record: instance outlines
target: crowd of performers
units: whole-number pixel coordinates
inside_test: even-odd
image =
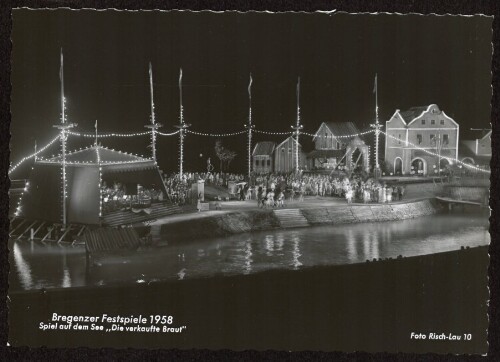
[[[105,213],[123,208],[134,207],[147,207],[156,202],[161,202],[166,199],[178,205],[184,205],[198,199],[197,195],[192,195],[192,184],[202,180],[208,185],[227,187],[231,181],[239,184],[235,195],[241,200],[256,200],[259,207],[284,207],[287,201],[303,201],[305,196],[312,196],[345,198],[347,203],[385,203],[402,200],[405,192],[405,187],[401,185],[388,185],[372,179],[363,180],[360,176],[336,176],[317,174],[278,174],[274,173],[252,175],[251,183],[244,182],[245,176],[241,174],[219,173],[185,173],[181,178],[178,174],[164,175],[163,179],[167,195],[162,192],[160,187],[153,186],[149,187],[139,186],[136,191],[127,190],[126,185],[116,181],[110,187],[104,181],[101,188],[103,200],[103,209]]]
[[[367,179],[365,182],[360,176],[346,177],[336,177],[327,175],[311,174],[302,175],[292,174],[269,174],[267,175],[258,175],[255,179],[255,187],[242,187],[240,190],[240,199],[256,199],[259,207],[283,207],[285,201],[303,201],[305,196],[315,196],[345,198],[348,203],[356,202],[367,203],[385,203],[402,200],[405,192],[405,187],[402,185],[388,185],[377,181],[373,179]]]

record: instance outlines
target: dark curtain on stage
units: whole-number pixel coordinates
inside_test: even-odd
[[[68,184],[68,202],[67,206],[68,214],[68,222],[72,223],[93,224],[99,224],[99,187],[98,189],[99,178],[98,167],[74,167],[69,168],[67,186]]]
[[[60,222],[62,219],[62,194],[61,167],[57,165],[51,165],[35,164],[29,179],[29,184],[28,191],[24,193],[21,202],[21,216],[30,219],[42,220],[54,222]]]

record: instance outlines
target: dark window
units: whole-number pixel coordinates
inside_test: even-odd
[[[267,162],[267,166],[270,166],[270,159],[268,159]]]
[[[425,119],[422,119],[421,122],[422,125],[425,125],[426,124]]]
[[[422,142],[422,136],[421,134],[417,134],[417,144],[421,144]]]
[[[443,145],[448,145],[449,143],[449,138],[448,134],[443,134]]]
[[[336,149],[340,149],[340,143],[338,142],[336,142]]]
[[[440,120],[440,124],[443,125],[444,125],[444,120],[442,120],[444,119]]]
[[[259,161],[257,158],[255,161],[255,166],[259,166]]]
[[[435,120],[431,120],[431,125],[435,125]]]
[[[432,143],[435,139],[435,135],[434,134],[430,134],[430,140]]]
[[[398,144],[401,144],[401,134],[399,134],[398,137]]]

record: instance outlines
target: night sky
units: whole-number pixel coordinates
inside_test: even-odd
[[[60,104],[59,64],[60,48],[64,51],[65,90],[68,120],[79,124],[77,130],[91,132],[97,118],[100,132],[126,132],[143,131],[150,114],[148,63],[153,63],[156,119],[165,126],[160,131],[171,132],[179,117],[179,101],[178,84],[179,68],[183,69],[183,98],[185,119],[195,131],[220,133],[242,130],[248,115],[247,89],[250,71],[253,77],[252,112],[257,129],[287,131],[295,121],[297,76],[301,76],[301,117],[305,132],[314,133],[323,121],[353,121],[363,131],[374,118],[373,76],[378,73],[380,119],[385,122],[396,110],[435,103],[461,125],[461,139],[481,136],[469,128],[490,128],[491,72],[491,18],[481,17],[398,15],[302,14],[152,12],[44,10],[13,10],[11,159],[13,163],[32,152],[35,139],[41,147],[56,135],[52,125],[59,122]],[[190,135],[186,139],[185,170],[203,169],[208,155],[215,161],[213,147],[216,139]],[[176,137],[160,137],[158,145],[158,162],[165,172],[177,171],[178,141]],[[103,146],[149,155],[149,136],[135,138],[102,139]],[[223,144],[238,154],[232,165],[233,171],[246,171],[246,137],[241,136],[223,138]],[[70,150],[91,144],[93,140],[70,138]],[[256,135],[255,140],[272,140],[280,142],[286,137]],[[10,178],[26,177],[29,167],[21,167]],[[60,152],[55,144],[44,154],[48,156]]]

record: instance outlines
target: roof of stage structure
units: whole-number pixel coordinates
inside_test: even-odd
[[[140,163],[149,163],[154,164],[153,160],[128,153],[104,147],[100,145],[93,145],[93,146],[72,152],[66,153],[66,163],[69,165],[99,165],[101,166]],[[62,155],[59,155],[52,158],[39,160],[37,162],[46,163],[51,163],[60,164],[62,161]]]
[[[338,137],[341,136],[346,137],[352,135],[356,135],[360,133],[358,129],[354,123],[352,122],[326,122],[327,127],[328,127],[333,134],[334,135]]]

